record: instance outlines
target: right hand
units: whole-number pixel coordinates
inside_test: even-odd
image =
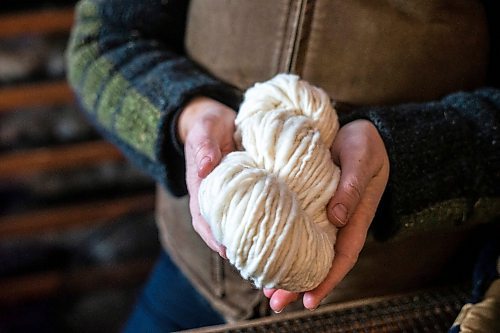
[[[233,138],[235,127],[234,122],[236,115],[235,111],[225,105],[207,97],[197,97],[188,103],[181,113],[178,122],[178,134],[180,139],[184,144],[186,167],[186,181],[190,198],[189,206],[194,229],[211,249],[219,253],[222,257],[226,259],[225,248],[216,241],[206,220],[201,216],[198,199],[198,193],[201,182],[220,162],[225,155],[235,150],[235,144]]]

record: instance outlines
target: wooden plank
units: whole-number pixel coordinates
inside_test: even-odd
[[[56,9],[46,9],[35,11],[30,11],[19,13],[4,14],[0,16],[0,38],[12,37],[24,34],[43,34],[59,32],[68,32],[73,24],[74,16],[74,10],[71,6],[70,8]]]
[[[118,218],[127,214],[154,211],[155,195],[151,193],[111,200],[76,204],[60,207],[4,216],[0,216],[0,240],[15,237],[40,234],[46,232],[59,231],[80,226],[85,226],[102,224],[112,222]]]
[[[26,107],[41,106],[48,106],[65,105],[73,102],[74,97],[72,91],[64,79],[60,81],[36,83],[34,84],[25,84],[16,86],[1,88],[0,91],[0,112],[10,111]]]
[[[125,159],[116,147],[105,141],[100,140],[57,147],[47,147],[9,153],[0,155],[0,179],[22,176],[53,170],[65,169],[86,166],[96,164],[103,161],[119,161]]]
[[[4,305],[45,298],[53,296],[80,294],[86,293],[97,290],[109,288],[131,287],[136,286],[145,280],[153,265],[153,259],[134,259],[133,261],[86,268],[81,268],[68,271],[52,271],[20,277],[0,280],[0,304]]]

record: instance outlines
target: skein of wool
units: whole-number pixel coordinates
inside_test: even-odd
[[[338,129],[337,115],[326,93],[293,75],[280,74],[268,81],[256,84],[246,91],[243,102],[237,115],[235,139],[239,150],[228,154],[214,170],[202,182],[199,192],[200,212],[209,224],[216,240],[225,246],[227,258],[239,271],[242,277],[250,280],[259,288],[278,288],[296,292],[310,291],[324,280],[331,266],[334,255],[334,245],[337,230],[327,219],[326,206],[336,189],[340,176],[340,169],[331,161],[330,149]]]

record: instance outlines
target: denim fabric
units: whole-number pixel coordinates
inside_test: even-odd
[[[170,332],[206,326],[221,324],[225,322],[221,315],[214,310],[210,305],[194,288],[163,250],[159,259],[149,278],[128,322],[124,328],[124,332],[129,333],[138,333],[145,332],[149,333],[162,332]]]

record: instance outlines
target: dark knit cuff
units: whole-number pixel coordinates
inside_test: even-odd
[[[199,96],[203,96],[212,98],[236,110],[238,109],[241,99],[241,92],[229,85],[219,81],[205,74],[192,79],[189,85],[186,81],[177,91],[176,102],[170,105],[173,105],[172,110],[167,110],[164,115],[160,120],[158,141],[156,149],[158,155],[159,161],[163,163],[168,170],[164,184],[171,193],[176,196],[181,196],[187,194],[187,187],[185,181],[185,161],[183,144],[179,140],[177,128],[178,118],[185,105],[193,98]]]
[[[385,144],[389,157],[391,170],[388,185],[372,228],[376,237],[387,238],[402,228],[414,230],[456,225],[465,223],[473,213],[475,208],[486,202],[487,206],[496,205],[496,207],[485,207],[491,217],[499,212],[498,201],[500,194],[500,167],[498,150],[499,134],[500,92],[495,89],[482,89],[475,92],[453,94],[437,102],[391,106],[357,108],[349,112],[340,113],[340,119],[342,124],[358,119],[367,119],[376,126]]]

